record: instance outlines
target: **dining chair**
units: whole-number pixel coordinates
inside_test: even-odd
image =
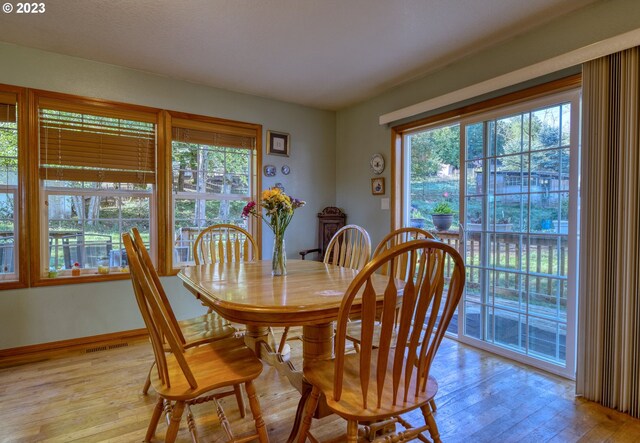
[[[329,243],[326,249],[323,261],[325,263],[359,270],[367,263],[370,257],[371,249],[371,243],[369,234],[365,229],[357,225],[352,224],[344,226],[336,231]],[[281,353],[287,340],[298,339],[302,337],[289,337],[289,327],[285,327],[278,349],[278,353]]]
[[[259,255],[259,250],[256,242],[252,235],[246,230],[238,226],[230,224],[216,224],[204,228],[197,236],[193,244],[193,257],[196,265],[215,263],[219,262],[226,263],[241,261],[253,261],[258,259]],[[208,312],[213,313],[213,309],[209,307]]]
[[[389,233],[382,239],[373,252],[373,257],[377,257],[385,251],[391,249],[399,244],[418,239],[436,239],[433,235],[427,231],[420,228],[412,227],[404,227],[395,230]],[[390,269],[390,263],[386,263],[382,265],[378,272],[383,275],[394,275],[400,279],[405,279],[407,271],[407,264],[408,255],[404,254],[394,261],[394,269]],[[347,327],[347,339],[353,343],[356,352],[360,352],[361,323],[358,321],[351,321]],[[436,411],[437,407],[433,398],[429,403],[432,411]],[[380,333],[379,323],[374,326],[374,336]],[[396,310],[396,321],[398,320],[399,310]]]
[[[374,258],[380,255],[385,251],[405,242],[417,239],[434,239],[433,235],[423,229],[412,227],[403,227],[395,230],[386,235],[380,242],[375,249],[373,253]],[[393,262],[394,269],[390,268],[391,263],[384,263],[377,272],[383,275],[395,275],[402,280],[406,276],[408,255],[403,255]],[[357,337],[359,337],[361,324],[357,321],[352,321],[347,328],[347,338],[354,343],[355,350],[359,353],[359,342]],[[378,333],[378,327],[374,330]]]
[[[238,226],[229,224],[218,224],[207,227],[200,232],[196,238],[193,248],[193,255],[196,265],[220,262],[226,263],[240,261],[252,261],[258,259],[258,247],[256,242],[250,233],[244,229]]]
[[[329,243],[325,252],[324,259],[324,263],[355,269],[361,269],[369,260],[371,252],[371,244],[370,237],[365,229],[357,225],[349,224],[339,229],[335,234]]]
[[[183,413],[187,409],[187,423],[193,440],[198,441],[195,423],[190,406],[208,401],[214,402],[220,423],[229,441],[249,441],[257,438],[261,443],[269,441],[259,402],[253,382],[262,373],[262,363],[246,345],[241,337],[232,337],[186,348],[181,340],[179,330],[172,320],[171,308],[163,302],[161,295],[148,268],[143,265],[144,255],[141,248],[134,242],[129,234],[125,233],[122,238],[128,255],[131,278],[137,303],[148,331],[155,359],[155,371],[151,371],[151,382],[159,397],[153,412],[144,441],[149,442],[154,435],[163,410],[170,413],[169,425],[165,437],[166,442],[175,442]],[[253,435],[236,439],[217,399],[233,394],[234,390],[219,391],[244,383],[255,425],[256,431]],[[171,352],[166,352],[165,343],[169,346]],[[166,408],[166,401],[171,406]]]
[[[169,319],[182,346],[188,348],[212,341],[224,339],[232,336],[238,331],[215,312],[189,319],[180,321],[176,319],[166,294],[138,229],[133,227],[131,233],[136,250],[140,258],[140,262],[156,289],[160,300],[165,307]],[[237,402],[242,417],[245,417],[245,406],[242,394],[239,385],[234,387]],[[152,367],[147,376],[142,392],[146,395],[151,384],[151,375]],[[168,345],[165,341],[164,345],[165,351],[170,352]],[[161,340],[165,340],[165,336],[161,336]]]
[[[429,442],[424,434],[427,430],[433,442],[440,442],[438,427],[427,403],[437,394],[438,383],[430,373],[431,365],[463,292],[465,277],[463,261],[458,251],[446,244],[430,239],[419,239],[396,245],[374,258],[359,272],[346,291],[338,313],[335,359],[306,362],[303,368],[304,377],[313,386],[305,405],[301,428],[296,440],[301,443],[307,439],[316,440],[310,434],[312,418],[322,392],[330,410],[347,421],[347,442],[357,442],[359,422],[367,423],[363,431],[371,437],[381,430],[400,424],[404,431],[385,436],[385,441],[404,442],[417,438]],[[406,254],[407,272],[402,280],[390,274],[385,288],[378,341],[374,342],[374,325],[377,321],[377,292],[373,287],[370,277],[386,264],[393,270],[397,261],[405,259]],[[346,334],[351,309],[357,295],[360,295],[362,318],[361,352],[345,354]],[[414,426],[400,415],[419,408],[425,424]],[[451,277],[446,281],[444,272],[447,259],[454,263]],[[400,320],[396,321],[396,308],[400,304]],[[448,289],[445,297],[444,291],[445,285]]]

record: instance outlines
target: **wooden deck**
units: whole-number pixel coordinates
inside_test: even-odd
[[[153,355],[148,341],[137,340],[125,346],[115,343],[90,351],[62,351],[40,356],[27,363],[0,359],[0,442],[141,442],[155,402],[154,392],[144,397],[140,392]],[[435,416],[444,442],[640,442],[640,421],[626,415],[574,397],[574,383],[445,339],[434,364],[433,372],[441,386],[436,398],[438,409]],[[298,392],[272,368],[266,367],[256,384],[271,442],[286,441],[299,398]],[[193,407],[201,442],[220,442],[225,441],[210,403]],[[316,437],[339,443],[345,423],[328,417],[314,423]],[[221,400],[236,433],[253,426],[249,419],[240,420],[234,399]],[[301,342],[292,341],[293,362],[301,360]],[[177,442],[191,442],[185,422],[180,430]],[[155,441],[161,441],[166,425],[161,421]]]

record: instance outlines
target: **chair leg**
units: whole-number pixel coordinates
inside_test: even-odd
[[[185,406],[185,401],[177,401],[173,407],[170,423],[165,438],[165,443],[174,443],[177,436],[182,416]]]
[[[427,404],[421,407],[421,409],[425,422],[429,427],[429,432],[432,439],[434,443],[442,443],[440,438],[439,433],[436,422],[432,414],[430,406]]]
[[[240,385],[234,385],[234,391],[238,406],[240,413],[241,418],[244,418],[246,415],[246,410],[245,406],[244,399]]]
[[[308,399],[304,409],[303,419],[298,435],[297,443],[304,443],[310,430],[312,418],[318,403],[320,393],[319,389],[314,386]]]
[[[286,343],[288,337],[288,333],[290,328],[288,326],[284,328],[281,338],[278,348],[277,352],[278,354],[282,354],[284,350],[284,347]]]
[[[148,427],[144,442],[150,442],[156,431],[158,423],[160,419],[163,409],[163,399],[159,397],[155,407],[152,414],[151,420]]]
[[[147,395],[151,384],[150,378],[152,368],[153,370],[153,365],[152,367],[148,373],[146,378],[145,383],[143,387],[142,392],[143,395]]]
[[[348,420],[347,425],[347,443],[357,443],[358,437],[358,422],[355,420]]]
[[[429,402],[429,404],[431,408],[432,412],[436,412],[437,410],[436,404],[434,399],[431,399]]]
[[[258,438],[261,443],[268,443],[269,440],[264,420],[263,419],[260,404],[256,392],[255,388],[252,381],[248,381],[245,383],[245,387],[249,401],[249,405],[254,419],[256,430],[258,434]]]

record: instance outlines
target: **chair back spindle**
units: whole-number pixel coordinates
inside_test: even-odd
[[[214,263],[226,263],[242,261],[252,261],[258,258],[258,249],[257,244],[249,232],[242,228],[235,225],[227,224],[220,224],[207,227],[199,234],[194,243],[193,255],[196,265]]]
[[[368,262],[371,252],[371,243],[369,235],[365,229],[357,225],[350,224],[340,228],[335,234],[327,247],[324,258],[324,262],[329,264],[356,269],[361,269]]]
[[[405,227],[393,231],[386,235],[380,242],[373,252],[373,257],[377,257],[381,253],[398,245],[412,240],[421,239],[434,239],[434,236],[427,231],[419,228],[409,227]],[[392,273],[401,279],[406,275],[407,269],[407,259],[408,255],[404,254],[394,261],[395,266],[392,270],[389,263],[385,263],[380,269],[379,273],[386,275]]]

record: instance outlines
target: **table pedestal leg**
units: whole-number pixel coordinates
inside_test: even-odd
[[[333,358],[334,342],[335,332],[333,322],[323,324],[303,326],[303,360],[307,362],[315,360],[324,360]],[[302,389],[302,396],[298,405],[292,429],[287,442],[290,443],[295,441],[301,424],[304,411],[304,407],[311,390],[311,386],[303,378]],[[314,417],[318,418],[323,417],[331,413],[326,405],[326,401],[322,395],[315,412]]]
[[[303,326],[303,360],[306,362],[314,360],[324,360],[333,358],[334,338],[335,333],[334,331],[333,322],[323,324]]]
[[[262,343],[267,344],[271,349],[275,349],[275,341],[272,336],[268,327],[260,326],[247,325],[244,337],[245,344],[251,349],[253,350],[258,358],[262,358],[263,348]]]

